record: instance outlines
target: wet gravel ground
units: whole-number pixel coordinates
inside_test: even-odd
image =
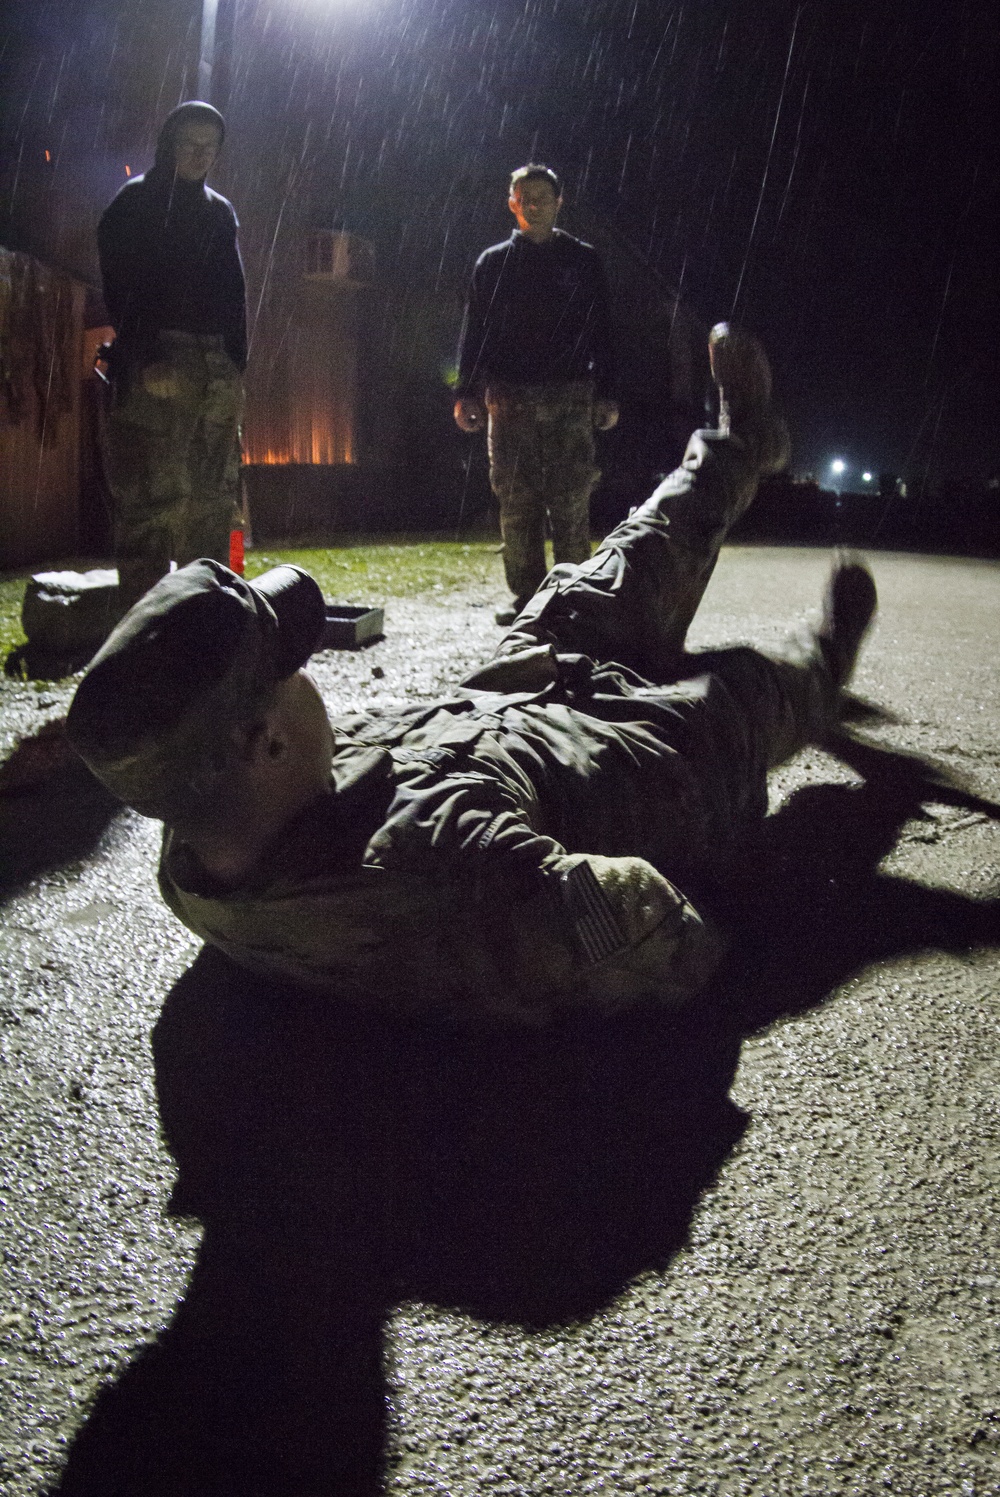
[[[4,810],[5,900],[0,910],[0,1125],[4,1142],[0,1173],[0,1490],[8,1497],[45,1493],[366,1494],[383,1484],[391,1497],[598,1493],[947,1496],[1000,1494],[1000,1068],[995,1037],[1000,1006],[1000,827],[973,804],[930,798],[921,812],[890,774],[873,790],[840,763],[811,750],[776,775],[768,840],[732,895],[745,920],[725,981],[683,1022],[647,1017],[540,1037],[469,1042],[324,1017],[317,1004],[274,1003],[226,975],[184,978],[199,948],[155,893],[156,827],[112,808],[69,771]],[[992,564],[883,554],[873,558],[882,609],[854,686],[900,719],[869,732],[881,744],[931,754],[1000,802],[1000,568]],[[314,674],[332,710],[439,696],[494,648],[497,589],[388,605],[385,641],[361,653],[318,656]],[[828,557],[815,551],[732,548],[723,554],[692,643],[775,642],[815,607]],[[0,753],[64,709],[68,690],[2,681]]]

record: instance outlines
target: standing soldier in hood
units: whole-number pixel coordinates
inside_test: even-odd
[[[107,427],[106,467],[115,509],[114,542],[124,611],[170,570],[203,556],[226,563],[238,483],[242,376],[247,358],[245,283],[237,242],[237,219],[231,204],[204,182],[224,142],[225,124],[221,114],[206,102],[188,101],[171,112],[160,131],[153,169],[127,182],[103,214],[97,233],[105,302],[116,333],[111,360],[114,397]]]

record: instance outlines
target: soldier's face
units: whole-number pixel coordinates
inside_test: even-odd
[[[531,178],[518,182],[509,199],[509,208],[514,215],[519,229],[529,238],[537,240],[547,238],[552,231],[562,203],[549,180],[544,178]]]
[[[178,128],[174,143],[176,176],[186,181],[199,181],[204,179],[218,155],[221,143],[219,131],[211,122],[187,121]]]

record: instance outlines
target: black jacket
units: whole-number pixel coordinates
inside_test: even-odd
[[[490,384],[529,384],[550,381],[592,380],[598,397],[614,397],[614,382],[607,283],[601,260],[593,247],[558,229],[540,246],[516,229],[508,240],[484,250],[474,267],[459,347],[458,395],[481,395]]]
[[[157,358],[156,335],[166,329],[223,336],[227,352],[241,371],[247,364],[247,340],[244,274],[237,243],[237,218],[230,202],[203,183],[180,180],[168,167],[158,166],[126,183],[103,214],[98,227],[98,245],[105,302],[116,332],[118,358],[143,365]]]

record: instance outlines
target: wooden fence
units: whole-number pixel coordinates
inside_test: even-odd
[[[11,569],[71,555],[79,549],[81,537],[80,497],[85,285],[26,256],[0,247],[0,568]]]

